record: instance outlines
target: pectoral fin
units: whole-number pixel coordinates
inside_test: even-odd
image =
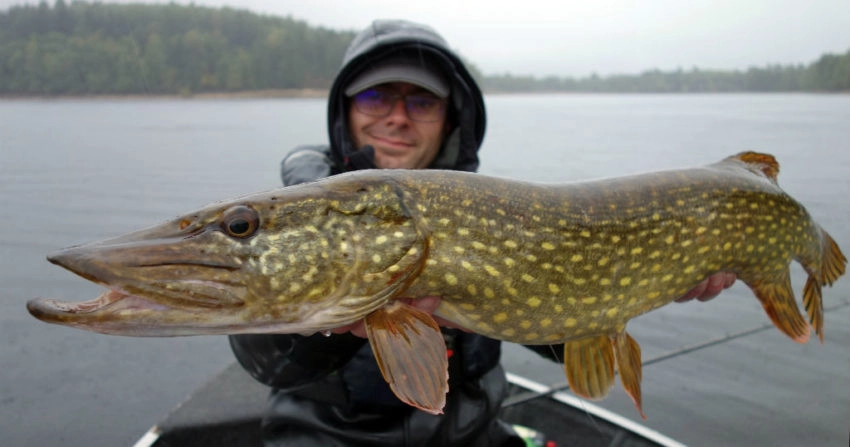
[[[643,419],[647,419],[642,409],[641,385],[642,373],[641,350],[637,342],[626,332],[622,332],[610,339],[613,346],[617,368],[622,385],[635,404]]]
[[[614,381],[614,354],[609,336],[603,335],[597,337],[581,339],[565,343],[564,350],[564,367],[571,390],[577,395],[591,399],[600,399],[606,396]]]
[[[795,300],[787,267],[782,274],[769,280],[757,280],[747,283],[759,300],[775,326],[795,341],[799,343],[804,343],[808,340],[810,333],[810,327],[801,314]]]
[[[397,397],[402,401],[414,407],[432,414],[442,414],[448,387],[448,363],[445,342],[439,327],[430,314],[398,301],[394,301],[366,317],[366,329],[371,346],[383,376]]]

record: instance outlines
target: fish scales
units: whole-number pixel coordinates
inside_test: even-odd
[[[786,269],[790,260],[799,254],[817,260],[819,252],[809,253],[821,234],[804,209],[768,179],[741,172],[742,167],[722,165],[704,168],[540,188],[471,175],[407,173],[404,182],[405,199],[419,206],[422,224],[431,230],[430,251],[425,269],[407,292],[414,296],[439,295],[445,298],[440,315],[492,337],[529,344],[560,342],[594,333],[619,331],[629,319],[672,301],[709,275],[721,271],[734,271],[745,281]]]
[[[30,313],[44,321],[109,334],[145,336],[258,333],[314,333],[362,321],[384,377],[400,400],[430,413],[441,413],[448,387],[445,345],[433,317],[398,298],[443,297],[435,314],[463,327],[494,338],[528,344],[564,343],[564,370],[574,393],[589,398],[603,398],[614,382],[614,369],[642,415],[640,345],[624,330],[629,319],[669,303],[715,272],[732,272],[752,289],[774,324],[794,341],[806,342],[812,328],[823,342],[822,289],[845,273],[846,257],[801,205],[777,186],[778,165],[771,155],[748,152],[703,167],[557,185],[535,184],[455,171],[414,170],[361,171],[215,204],[160,225],[103,242],[67,248],[47,259],[110,289],[96,299],[78,303],[36,298],[27,304]],[[796,259],[809,276],[802,293],[808,323],[798,309],[790,283],[789,264]]]

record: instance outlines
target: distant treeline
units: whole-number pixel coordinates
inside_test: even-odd
[[[44,0],[38,5],[16,6],[0,13],[0,95],[175,94],[282,89],[329,88],[353,32],[314,27],[293,18],[262,15],[243,10],[167,4],[110,4],[57,0],[52,6]],[[810,65],[776,65],[732,71],[692,69],[667,72],[652,70],[638,75],[594,76],[575,78],[517,76],[511,75],[485,76],[471,63],[471,70],[486,91],[524,92],[535,91],[594,92],[701,92],[850,91],[850,53],[840,55],[825,54]]]
[[[88,3],[57,0],[51,8],[44,0],[37,6],[16,6],[0,14],[0,94],[51,95],[78,94],[152,94],[299,88],[326,88],[332,81],[347,46],[355,34],[313,27],[292,18],[266,16],[229,8],[218,9],[198,6]]]

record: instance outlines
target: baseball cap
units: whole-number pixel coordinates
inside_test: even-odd
[[[366,89],[383,83],[404,82],[419,86],[433,93],[440,98],[445,98],[449,96],[450,88],[445,76],[434,64],[428,64],[426,59],[418,58],[411,55],[399,55],[374,63],[353,79],[345,89],[345,95],[350,97]]]

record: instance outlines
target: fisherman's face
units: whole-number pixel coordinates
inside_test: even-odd
[[[440,113],[438,120],[426,122],[412,120],[408,114],[403,97],[409,95],[426,95],[437,98],[425,89],[408,83],[390,83],[377,86],[397,96],[388,115],[381,117],[370,116],[358,110],[353,99],[349,108],[349,128],[353,141],[357,148],[370,144],[375,150],[375,166],[384,169],[426,169],[436,157],[446,134],[445,113]]]

